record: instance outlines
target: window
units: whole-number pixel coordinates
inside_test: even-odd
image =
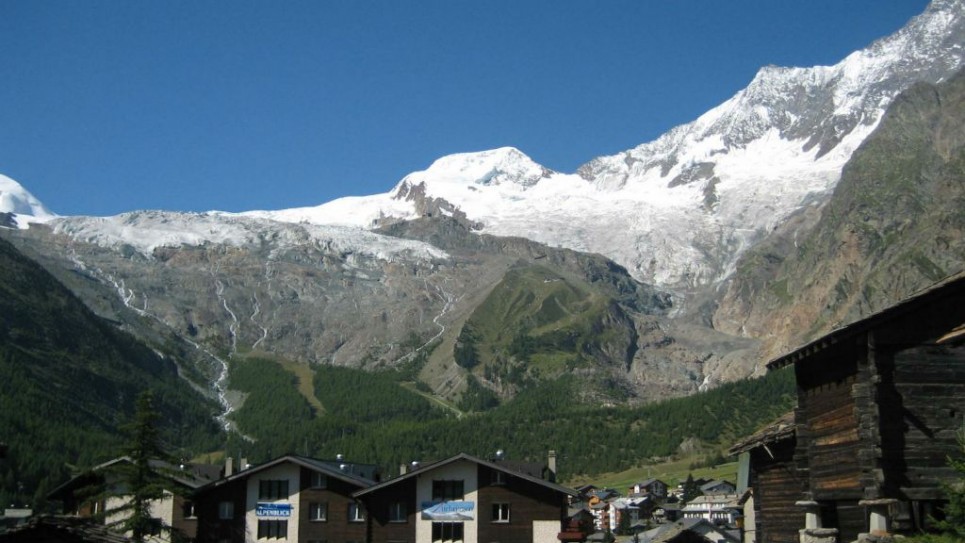
[[[507,484],[507,477],[505,472],[499,471],[492,471],[492,479],[491,484],[497,486],[501,486]]]
[[[311,488],[318,489],[322,489],[327,488],[327,476],[320,472],[312,472],[311,477]]]
[[[407,508],[405,502],[395,502],[390,505],[389,514],[389,521],[391,522],[402,523],[407,522]]]
[[[505,523],[510,521],[510,503],[494,503],[492,506],[492,522],[500,522]]]
[[[432,541],[459,541],[463,540],[463,523],[459,522],[434,522],[432,525]]]
[[[259,499],[266,500],[286,499],[289,495],[289,480],[261,480],[259,483]]]
[[[455,500],[460,500],[464,498],[464,488],[462,480],[434,480],[432,488],[432,501],[439,502]]]
[[[189,519],[196,517],[195,504],[191,501],[185,501],[182,505],[182,509],[183,517]]]
[[[348,505],[348,518],[349,522],[365,522],[365,514],[364,507],[357,503],[352,503]]]
[[[218,514],[218,518],[221,520],[229,520],[234,519],[234,503],[230,501],[223,501],[219,503]]]
[[[309,521],[327,521],[327,503],[321,502],[313,502],[309,504]]]
[[[286,539],[287,537],[288,520],[258,520],[257,539]]]

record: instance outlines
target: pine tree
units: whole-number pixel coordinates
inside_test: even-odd
[[[692,473],[688,473],[688,476],[684,484],[683,489],[682,503],[685,504],[689,502],[700,495],[700,489],[695,482],[693,478]]]
[[[151,507],[153,502],[163,500],[166,491],[173,492],[177,490],[164,475],[165,466],[171,460],[160,444],[160,437],[157,424],[159,418],[153,404],[153,393],[148,389],[138,397],[133,422],[124,428],[129,435],[130,440],[124,451],[127,462],[118,463],[116,471],[120,478],[119,483],[106,489],[105,493],[120,499],[125,503],[104,511],[108,519],[120,518],[109,525],[123,532],[129,533],[132,541],[138,543],[144,542],[147,536],[168,532],[172,541],[178,541],[181,535],[173,527],[164,525],[160,520],[152,516]]]

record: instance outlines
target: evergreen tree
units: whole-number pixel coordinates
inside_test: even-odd
[[[684,504],[688,503],[695,498],[701,495],[700,489],[694,480],[692,473],[688,473],[688,476],[684,484],[683,489],[682,503]]]
[[[164,525],[160,520],[152,516],[151,509],[152,502],[159,501],[165,497],[165,491],[173,492],[177,490],[163,474],[164,467],[171,459],[161,446],[157,423],[159,418],[153,403],[153,393],[149,389],[138,396],[134,420],[125,428],[130,440],[124,450],[128,462],[118,463],[117,472],[120,478],[119,485],[108,486],[106,493],[122,500],[122,505],[108,509],[105,514],[108,519],[121,519],[108,524],[120,531],[129,533],[132,541],[138,543],[144,542],[147,536],[168,532],[172,541],[180,541],[181,535],[173,527]]]

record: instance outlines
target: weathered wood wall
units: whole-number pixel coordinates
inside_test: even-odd
[[[853,396],[853,389],[856,383],[857,368],[855,358],[851,357],[840,357],[832,364],[805,364],[796,366],[799,390],[799,424],[798,442],[807,459],[809,471],[809,490],[815,500],[859,499],[863,496],[861,458],[857,416]],[[849,354],[856,354],[857,349],[849,349]]]
[[[805,511],[794,503],[802,499],[807,488],[806,473],[799,471],[793,457],[796,444],[796,440],[792,438],[768,445],[767,449],[759,447],[751,451],[751,464],[753,468],[751,475],[751,482],[755,495],[757,541],[772,543],[799,543],[799,530],[803,528],[805,523]]]
[[[942,483],[952,481],[956,473],[947,466],[947,458],[960,453],[956,436],[965,426],[965,347],[935,346],[917,346],[894,354],[882,361],[881,402],[881,465],[886,492],[896,498],[911,500],[934,500],[943,498]]]

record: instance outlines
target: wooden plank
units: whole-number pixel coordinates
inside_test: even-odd
[[[855,420],[855,413],[853,404],[849,402],[814,416],[808,421],[808,426],[812,432],[819,433],[825,430],[836,428],[846,425],[853,425]]]
[[[857,428],[848,428],[834,433],[818,437],[813,440],[814,445],[818,446],[839,445],[853,443],[855,443],[859,441]]]
[[[812,477],[812,487],[818,490],[831,490],[854,489],[860,489],[861,487],[859,476],[854,474],[834,477]]]

